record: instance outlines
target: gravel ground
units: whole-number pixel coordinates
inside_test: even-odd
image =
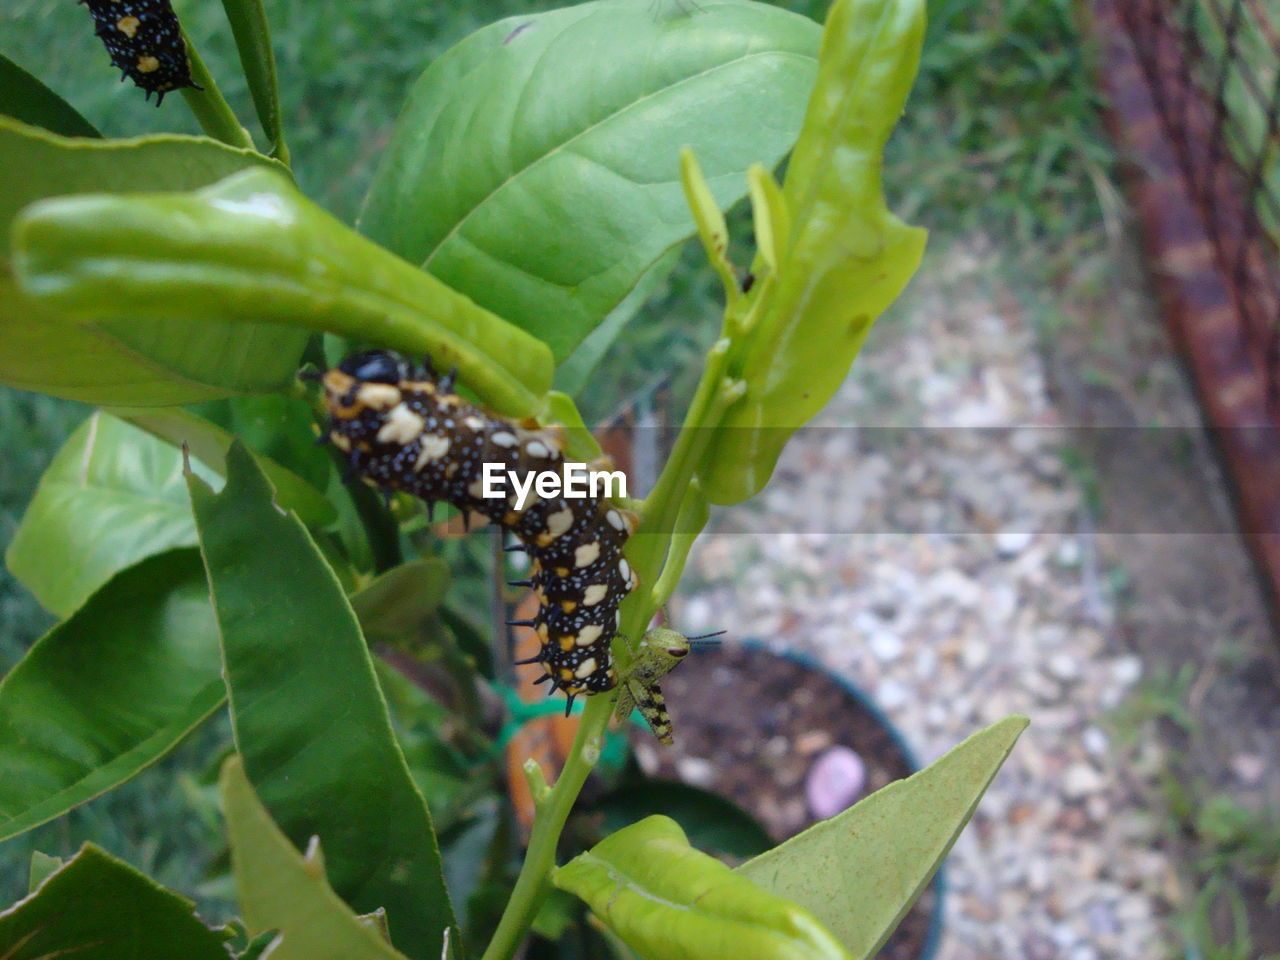
[[[1153,665],[1118,635],[1127,615],[1116,601],[1119,565],[1091,529],[1093,512],[1083,509],[1092,477],[1073,446],[1068,415],[1055,404],[1032,328],[989,279],[995,262],[958,247],[937,260],[872,337],[852,376],[823,414],[822,425],[793,440],[768,490],[749,505],[720,516],[693,556],[674,622],[690,633],[720,628],[810,653],[869,692],[927,763],[979,728],[1013,712],[1027,713],[1033,721],[951,854],[944,960],[1155,958],[1172,954],[1169,912],[1186,897],[1146,793],[1159,762],[1114,749],[1111,716]]]

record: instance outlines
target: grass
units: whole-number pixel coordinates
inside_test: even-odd
[[[1205,734],[1189,702],[1197,673],[1190,663],[1177,671],[1162,670],[1142,682],[1108,719],[1124,767],[1153,776],[1156,784],[1149,801],[1160,815],[1160,844],[1179,853],[1184,883],[1189,890],[1169,921],[1187,957],[1193,960],[1277,960],[1277,955],[1260,956],[1256,946],[1251,912],[1260,902],[1270,911],[1280,902],[1280,813],[1273,808],[1253,809],[1198,775],[1192,752],[1205,749]],[[1154,754],[1147,748],[1155,742],[1164,746]]]

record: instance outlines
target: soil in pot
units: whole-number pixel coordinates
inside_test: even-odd
[[[814,762],[837,747],[851,748],[862,761],[866,784],[857,799],[914,772],[910,761],[884,722],[841,683],[824,672],[760,648],[728,643],[699,649],[661,682],[674,724],[675,745],[663,747],[648,732],[633,728],[629,736],[640,765],[649,776],[686,782],[725,795],[753,814],[779,843],[819,820],[806,800],[806,779]],[[912,908],[877,957],[881,960],[920,960],[929,946],[936,892],[932,885]]]

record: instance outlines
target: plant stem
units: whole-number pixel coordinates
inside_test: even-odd
[[[636,534],[628,542],[627,556],[642,583],[653,583],[652,589],[634,591],[621,605],[620,635],[640,637],[659,605],[654,596],[672,592],[689,550],[706,521],[707,507],[693,475],[710,439],[710,428],[719,422],[725,409],[742,396],[742,383],[724,377],[731,340],[723,338],[712,347],[676,445],[649,497],[641,505],[641,522]],[[597,761],[614,700],[613,696],[590,696],[563,769],[554,786],[535,807],[535,818],[528,849],[514,888],[482,960],[509,960],[518,948],[550,889],[559,835],[584,782]],[[614,645],[621,669],[625,669],[629,651],[625,642]],[[678,517],[684,515],[689,529],[673,535]]]
[[[689,481],[700,457],[709,442],[709,430],[718,420],[716,407],[723,401],[722,376],[730,345],[730,339],[722,338],[712,346],[700,380],[671,454],[653,490],[643,505],[640,532],[666,534],[672,529]]]
[[[674,530],[670,536],[665,562],[661,572],[651,591],[651,601],[655,608],[663,607],[673,593],[683,572],[691,548],[705,526],[709,517],[709,506],[695,477],[691,481],[690,486],[679,511]]]
[[[181,90],[182,95],[206,134],[231,146],[250,149],[255,149],[252,137],[241,124],[225,99],[190,38],[184,30],[182,34],[190,61],[192,81],[203,90],[188,87]]]
[[[583,784],[598,759],[600,746],[610,713],[612,697],[596,696],[588,699],[579,727],[562,772],[550,792],[536,808],[535,819],[528,849],[513,891],[482,960],[507,960],[514,955],[551,888],[551,872],[554,867],[557,843],[567,817]]]
[[[731,340],[723,338],[712,347],[694,398],[675,446],[651,494],[640,507],[641,522],[636,534],[629,543],[628,558],[643,583],[653,583],[655,592],[659,589],[660,575],[667,563],[679,517],[688,497],[702,498],[700,490],[695,494],[691,488],[696,482],[695,471],[712,438],[712,432],[730,406],[744,395],[744,383],[724,377]],[[696,520],[696,502],[689,502],[689,526],[692,536],[680,538],[670,559],[682,567],[688,552],[705,522],[706,503],[701,504],[702,520]],[[675,587],[668,576],[660,588],[669,594]],[[624,602],[624,612],[639,602],[629,597]],[[640,625],[642,633],[647,620]]]

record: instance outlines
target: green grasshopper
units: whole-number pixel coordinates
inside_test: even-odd
[[[615,723],[624,723],[637,707],[660,743],[673,744],[671,723],[659,681],[686,657],[695,643],[719,636],[726,631],[690,638],[668,628],[652,628],[646,632],[635,650],[635,659],[623,675],[619,687],[619,695],[614,714]]]

